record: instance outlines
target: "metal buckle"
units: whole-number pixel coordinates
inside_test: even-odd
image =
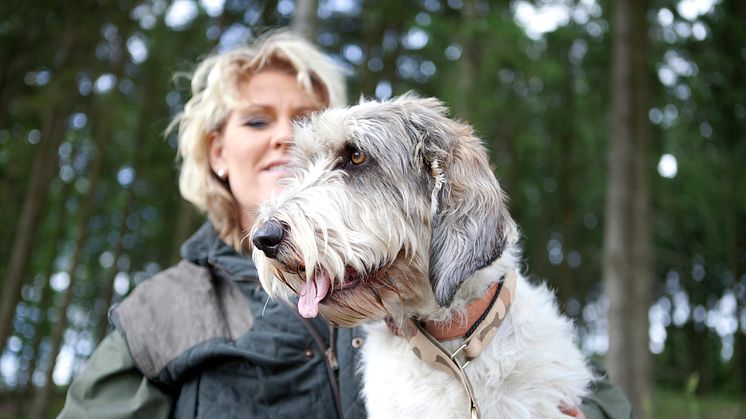
[[[466,341],[457,349],[451,354],[450,358],[462,371],[468,366],[471,361],[472,360],[467,360],[463,365],[459,363],[457,359],[456,358],[461,351],[465,349],[468,345]]]

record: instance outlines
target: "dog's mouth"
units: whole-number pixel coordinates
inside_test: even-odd
[[[353,267],[346,267],[344,278],[341,283],[332,284],[333,280],[325,270],[319,268],[315,271],[313,280],[303,282],[299,295],[298,309],[300,314],[306,318],[312,318],[318,316],[319,305],[325,301],[333,292],[344,292],[352,290],[359,286],[362,282],[361,274],[357,272]]]

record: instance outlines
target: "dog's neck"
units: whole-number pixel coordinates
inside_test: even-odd
[[[492,309],[497,299],[501,293],[504,297],[506,294],[502,292],[503,285],[503,281],[498,281],[493,283],[482,296],[473,301],[466,306],[464,311],[458,312],[450,321],[436,321],[430,320],[424,322],[425,330],[432,336],[440,341],[445,341],[464,337],[474,332],[474,330],[484,319],[490,309]],[[507,298],[512,299],[512,295]]]
[[[494,285],[508,272],[517,270],[519,255],[519,250],[512,247],[490,265],[473,273],[473,275],[465,280],[453,299],[450,305],[445,307],[441,306],[436,302],[434,294],[427,295],[416,305],[410,306],[414,310],[402,312],[390,311],[391,315],[398,320],[409,317],[413,317],[424,322],[452,323],[454,327],[470,328],[469,321],[472,317],[470,311],[479,311],[477,306],[470,310],[469,306],[482,299],[490,300],[487,296]]]
[[[452,322],[419,322],[413,318],[405,319],[400,329],[390,315],[386,319],[386,324],[392,333],[405,339],[411,347],[414,354],[423,361],[437,369],[451,373],[463,386],[469,398],[471,417],[479,417],[475,396],[470,381],[463,370],[471,360],[475,359],[497,334],[497,330],[508,313],[517,285],[517,272],[513,268],[504,274],[479,298],[466,306],[465,315],[476,317],[468,320],[464,326],[454,326]],[[463,338],[463,343],[454,351],[448,349],[442,344],[443,340]]]
[[[514,284],[510,284],[509,289],[503,289],[506,277],[515,274],[519,253],[517,249],[511,249],[488,266],[476,272],[466,280],[448,307],[440,307],[432,296],[419,310],[398,316],[393,311],[387,320],[393,333],[397,334],[398,326],[402,326],[410,318],[418,322],[429,335],[440,341],[445,341],[468,337],[474,334],[476,329],[482,329],[491,322],[484,319],[494,320],[497,309],[502,310],[499,314],[500,320],[505,316],[514,296]]]

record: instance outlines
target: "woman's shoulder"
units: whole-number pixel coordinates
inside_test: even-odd
[[[168,296],[174,293],[182,294],[201,293],[207,291],[214,287],[213,280],[213,275],[210,268],[183,259],[179,263],[166,269],[139,283],[129,295],[120,304],[137,304],[167,302],[171,304],[175,303]]]
[[[152,418],[167,418],[171,409],[172,398],[150,382],[137,370],[121,335],[115,331],[104,338],[70,386],[67,393],[64,406],[57,419],[77,419],[110,417],[131,418],[147,417]]]
[[[232,310],[248,311],[248,304],[245,297],[240,290],[232,281],[221,278],[213,273],[209,267],[199,265],[183,259],[176,265],[162,271],[137,285],[133,291],[120,303],[111,310],[120,316],[124,312],[150,313],[150,318],[162,318],[167,314],[172,312],[180,317],[192,315],[219,306]]]
[[[111,310],[110,316],[113,324],[121,332],[138,367],[146,376],[153,377],[170,361],[193,346],[210,339],[223,338],[234,340],[250,330],[254,320],[249,303],[241,290],[230,281],[217,279],[208,268],[186,261],[180,263],[159,273],[138,285],[127,298]]]

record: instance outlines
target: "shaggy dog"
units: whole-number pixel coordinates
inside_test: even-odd
[[[273,296],[299,295],[298,309],[305,318],[319,315],[342,327],[366,323],[368,335],[363,350],[363,391],[370,418],[458,418],[479,415],[491,418],[566,418],[558,406],[579,406],[593,376],[573,341],[573,324],[559,313],[553,294],[543,285],[533,286],[519,274],[518,230],[507,209],[505,196],[489,166],[485,148],[469,126],[446,118],[446,109],[439,100],[406,95],[387,102],[361,102],[358,106],[321,112],[296,128],[292,175],[283,194],[262,206],[251,235],[255,248],[254,254],[263,286]]]

